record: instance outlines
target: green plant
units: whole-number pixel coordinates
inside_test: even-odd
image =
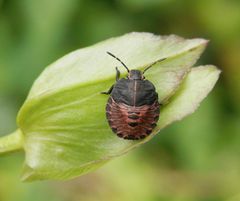
[[[196,39],[186,40],[177,36],[156,36],[149,33],[131,33],[123,36],[107,40],[87,48],[81,49],[71,53],[47,67],[35,82],[26,100],[18,114],[17,121],[19,128],[16,132],[0,139],[0,153],[5,153],[21,149],[25,151],[26,156],[22,179],[26,181],[45,179],[69,179],[90,172],[104,164],[113,158],[121,155],[149,140],[163,128],[169,124],[186,116],[194,111],[214,86],[218,78],[220,71],[212,65],[202,66],[191,68],[202,53],[207,43],[205,39]],[[137,141],[130,141],[119,138],[113,134],[108,126],[105,116],[105,105],[108,98],[99,92],[107,90],[114,81],[115,75],[115,65],[119,64],[107,55],[106,50],[118,55],[131,69],[141,69],[158,60],[167,57],[164,61],[156,64],[146,74],[146,78],[153,82],[159,95],[160,102],[163,104],[158,125],[152,135],[143,140]],[[122,71],[123,76],[126,71]]]

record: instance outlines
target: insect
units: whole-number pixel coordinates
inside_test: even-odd
[[[158,95],[153,84],[149,81],[145,79],[144,74],[151,67],[158,62],[165,60],[165,58],[157,61],[146,67],[142,73],[140,70],[131,70],[117,57],[108,51],[107,53],[111,56],[120,62],[124,66],[128,73],[126,78],[120,78],[120,72],[116,66],[116,83],[106,92],[100,92],[103,94],[110,95],[106,107],[106,115],[109,125],[114,133],[116,133],[118,137],[123,138],[129,140],[137,140],[142,139],[151,134],[154,128],[156,127],[160,112],[160,105],[158,99]]]

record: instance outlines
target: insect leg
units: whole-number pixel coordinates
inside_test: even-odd
[[[111,94],[111,93],[113,89],[114,85],[113,84],[107,92],[101,92],[101,94],[106,94],[107,95]]]
[[[120,77],[120,72],[116,66],[116,81],[118,81]]]
[[[101,94],[106,94],[107,95],[111,94],[112,90],[114,86],[113,84],[107,92],[101,92]],[[116,81],[118,81],[120,77],[120,72],[116,66]]]

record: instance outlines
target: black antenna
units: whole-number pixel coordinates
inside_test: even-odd
[[[143,74],[154,65],[159,62],[161,62],[167,59],[165,58],[161,58],[163,59],[160,59],[154,62],[144,69],[142,74]]]
[[[118,60],[127,70],[128,73],[129,71],[129,70],[127,66],[117,57],[111,53],[109,52],[106,53]]]

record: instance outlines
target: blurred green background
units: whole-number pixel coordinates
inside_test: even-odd
[[[67,53],[76,49],[90,45],[113,36],[118,36],[128,32],[137,31],[151,32],[162,35],[175,34],[188,38],[202,37],[210,39],[209,46],[198,63],[205,64],[214,64],[223,70],[221,77],[213,91],[201,105],[197,112],[183,120],[172,125],[164,130],[151,141],[126,155],[114,160],[95,172],[67,182],[48,182],[20,183],[19,176],[24,158],[23,152],[0,157],[0,201],[106,201],[240,201],[240,53],[240,0],[234,0],[98,0],[20,0],[0,0],[0,136],[13,131],[16,127],[15,119],[17,112],[22,104],[33,82],[46,66]]]

